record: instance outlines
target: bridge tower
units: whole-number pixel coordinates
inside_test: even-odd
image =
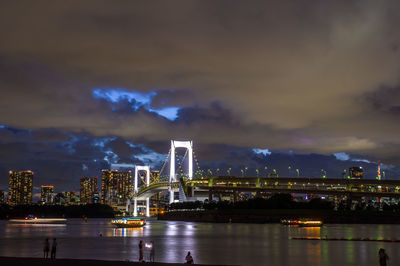
[[[178,148],[183,148],[187,149],[188,153],[188,162],[189,164],[188,169],[188,173],[187,173],[190,180],[193,178],[193,142],[191,141],[181,141],[171,140],[171,147],[170,152],[171,150],[170,167],[170,174],[169,181],[170,185],[171,183],[176,181],[175,160],[176,160],[175,155],[175,149]],[[171,204],[174,200],[174,192],[171,185],[170,190],[170,202]]]
[[[146,187],[150,185],[150,167],[148,166],[135,166],[134,188],[134,193],[135,195],[138,191],[138,185],[139,171],[146,171],[146,179],[145,181]],[[146,199],[146,216],[149,217],[150,215],[150,199],[148,196]],[[133,214],[136,218],[137,214],[137,199],[135,196],[134,201],[134,214]]]

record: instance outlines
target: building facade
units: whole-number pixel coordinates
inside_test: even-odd
[[[44,204],[53,204],[54,202],[54,186],[52,185],[42,185],[41,188],[41,203]]]
[[[101,195],[101,203],[105,204],[114,205],[120,205],[125,204],[130,195],[132,191],[132,171],[123,172],[116,170],[102,170]]]
[[[9,195],[8,202],[11,204],[32,204],[32,198],[33,178],[34,172],[29,170],[23,171],[9,171]]]
[[[97,195],[97,177],[81,177],[80,180],[80,203],[84,204],[88,204],[95,203],[94,197]]]
[[[4,203],[6,198],[6,191],[2,190],[0,190],[0,203]]]

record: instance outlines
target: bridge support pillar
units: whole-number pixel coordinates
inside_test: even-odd
[[[150,217],[150,198],[146,198],[146,217]]]
[[[134,207],[133,216],[136,217],[137,215],[137,200],[135,197],[134,202]]]
[[[130,199],[128,197],[126,205],[126,209],[125,210],[127,214],[130,210],[130,207],[131,203]]]
[[[170,194],[170,198],[169,202],[170,204],[174,202],[174,192],[172,188],[171,187]]]

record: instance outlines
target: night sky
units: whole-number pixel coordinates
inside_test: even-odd
[[[8,188],[8,170],[35,170],[34,185],[55,184],[56,191],[79,190],[79,176],[100,176],[100,171],[116,164],[147,165],[159,170],[167,155],[171,139],[194,141],[194,147],[200,166],[204,169],[220,170],[221,175],[231,166],[233,174],[240,175],[240,169],[248,168],[247,175],[255,175],[255,169],[276,169],[281,176],[288,176],[288,166],[299,169],[301,176],[321,176],[321,169],[327,171],[328,177],[341,177],[342,170],[354,166],[365,166],[367,178],[375,178],[377,161],[381,160],[387,179],[400,178],[400,30],[399,1],[267,1],[151,1],[8,1],[0,1],[0,189]]]

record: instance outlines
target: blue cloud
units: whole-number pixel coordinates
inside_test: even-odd
[[[263,154],[265,156],[272,154],[271,153],[269,149],[263,149],[256,148],[252,149],[253,152],[257,154]]]
[[[157,91],[153,91],[148,93],[144,93],[132,91],[128,91],[123,89],[94,89],[92,93],[95,99],[103,99],[109,102],[116,104],[124,101],[130,102],[132,110],[137,111],[141,107],[150,112],[154,113],[167,119],[174,122],[178,117],[178,113],[181,107],[172,106],[160,108],[152,108],[151,106],[153,98],[157,95]],[[114,106],[113,110],[117,110]]]
[[[153,97],[157,95],[157,93],[155,92],[144,93],[124,90],[125,89],[95,89],[94,88],[93,93],[94,98],[99,99],[104,99],[111,102],[116,103],[121,102],[119,101],[126,100],[130,101],[134,100],[138,103],[142,105],[146,104],[150,104]]]
[[[352,157],[348,154],[344,152],[339,152],[341,153],[336,153],[332,154],[336,157],[337,160],[344,161],[350,161],[348,160],[355,162],[372,163],[374,163],[366,159],[358,158],[350,158]]]
[[[353,159],[352,160],[352,161],[357,162],[372,163],[372,162],[366,159],[355,158]]]
[[[350,159],[350,157],[347,153],[341,152],[340,153],[336,153],[332,154],[337,158],[335,159],[342,161],[346,161]]]
[[[156,109],[148,109],[152,112],[157,113],[157,114],[166,118],[171,121],[173,121],[177,119],[178,117],[178,113],[180,109],[179,107],[164,107],[166,108]]]

